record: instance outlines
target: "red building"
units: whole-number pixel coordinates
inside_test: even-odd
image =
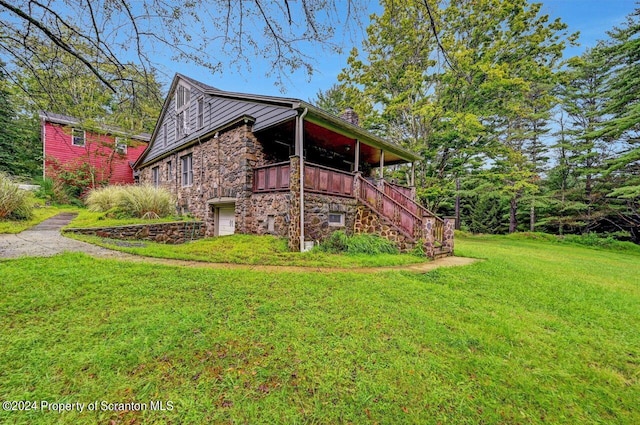
[[[61,171],[68,171],[85,170],[92,174],[93,185],[107,184],[131,184],[135,182],[134,171],[132,166],[144,151],[150,138],[149,134],[132,135],[123,130],[114,127],[102,125],[82,125],[77,118],[48,112],[41,112],[41,135],[43,143],[44,177],[53,177]]]

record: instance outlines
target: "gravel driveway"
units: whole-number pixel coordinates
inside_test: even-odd
[[[105,257],[123,258],[123,253],[103,248],[90,244],[61,236],[60,229],[69,223],[77,214],[73,213],[61,213],[56,216],[46,220],[35,226],[18,234],[0,234],[0,258],[15,258],[24,256],[39,257],[43,257],[52,256],[67,251],[83,252],[94,256]]]

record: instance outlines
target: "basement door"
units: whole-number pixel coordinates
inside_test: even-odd
[[[235,233],[235,206],[231,205],[232,206],[220,206],[218,209],[218,219],[217,234],[218,236],[231,235]]]

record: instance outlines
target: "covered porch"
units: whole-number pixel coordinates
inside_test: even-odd
[[[414,162],[420,159],[418,155],[365,131],[353,123],[335,117],[314,108],[306,108],[294,118],[257,133],[267,163],[253,168],[252,191],[255,195],[286,193],[290,204],[289,240],[291,249],[305,250],[313,241],[317,224],[331,226],[331,220],[342,215],[342,223],[350,223],[345,230],[355,233],[378,233],[397,242],[401,249],[409,249],[423,243],[428,256],[435,257],[437,248],[442,247],[451,253],[453,249],[453,224],[439,218],[416,202],[414,185]],[[393,184],[384,180],[384,168],[401,164],[408,164],[406,185]],[[328,219],[324,223],[314,215],[319,210],[323,210]],[[446,237],[448,225],[451,229],[451,238]],[[311,228],[307,220],[313,220]]]

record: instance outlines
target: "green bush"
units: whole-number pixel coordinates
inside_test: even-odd
[[[95,212],[105,212],[119,206],[119,201],[125,189],[123,186],[107,186],[102,188],[91,190],[86,197],[86,204],[89,210]]]
[[[14,219],[17,220],[25,220],[31,218],[33,206],[28,192],[19,188],[18,185],[14,184],[6,174],[0,172],[0,220]]]
[[[323,252],[336,253],[345,252],[351,254],[369,254],[373,255],[380,254],[396,254],[400,251],[393,243],[386,239],[374,234],[358,234],[350,236],[346,235],[343,231],[336,231],[327,239],[318,246],[318,249]]]
[[[92,190],[88,195],[86,201],[88,207],[90,211],[99,212],[108,212],[112,215],[120,217],[127,217],[146,218],[150,219],[171,216],[175,211],[175,203],[171,194],[165,189],[146,185],[144,186],[135,186],[108,186],[101,188]]]
[[[41,187],[34,193],[37,198],[45,200],[46,202],[61,205],[70,203],[70,197],[61,181],[47,177],[45,178],[36,179],[36,183]]]
[[[172,215],[175,211],[175,203],[172,196],[166,189],[153,187],[148,185],[142,186],[127,186],[120,198],[118,207],[125,213],[133,217],[146,218],[158,218]]]

